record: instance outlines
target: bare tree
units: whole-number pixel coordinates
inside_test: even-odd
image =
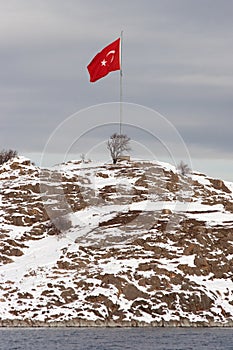
[[[187,164],[182,161],[181,161],[177,167],[177,168],[182,175],[184,176],[190,173],[191,171],[191,170]]]
[[[7,150],[4,150],[4,149],[0,151],[0,165],[17,156],[18,155],[17,151],[11,149]]]
[[[107,148],[110,152],[112,160],[113,160],[113,164],[116,164],[119,157],[124,151],[130,151],[131,149],[129,145],[130,139],[127,135],[125,135],[114,133],[110,138],[107,143]]]

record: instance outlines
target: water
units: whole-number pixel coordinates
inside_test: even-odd
[[[32,329],[10,329],[2,328],[0,331],[0,350],[56,350],[60,349],[71,350],[115,350],[119,349],[128,350],[130,349],[135,350],[191,350],[195,349],[200,350],[208,349],[213,350],[233,350],[233,329],[225,328],[144,328],[116,328],[112,329],[106,328],[64,328],[48,329],[44,328]]]

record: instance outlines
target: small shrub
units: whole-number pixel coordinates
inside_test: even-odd
[[[187,164],[182,161],[181,161],[177,167],[177,168],[181,175],[182,174],[184,176],[190,173],[191,171],[191,170]]]
[[[0,165],[17,156],[18,155],[17,151],[11,149],[7,150],[2,149],[4,150],[0,151]]]

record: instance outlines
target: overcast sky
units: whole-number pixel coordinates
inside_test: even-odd
[[[119,101],[119,72],[114,72],[95,83],[90,83],[86,67],[95,54],[120,35],[120,31],[124,30],[123,53],[123,101],[143,105],[159,112],[177,129],[187,146],[196,170],[204,171],[213,176],[219,176],[233,181],[232,147],[233,111],[233,0],[117,0],[39,0],[0,0],[0,55],[1,69],[0,90],[1,148],[13,148],[23,155],[29,155],[37,161],[47,141],[59,124],[78,111],[96,104]]]

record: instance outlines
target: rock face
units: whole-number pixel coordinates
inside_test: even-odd
[[[187,176],[179,175],[175,168],[165,163],[126,161],[116,165],[71,162],[49,169],[40,169],[32,165],[29,160],[20,157],[3,164],[0,169],[0,326],[146,326],[233,326],[233,184],[197,173]]]

